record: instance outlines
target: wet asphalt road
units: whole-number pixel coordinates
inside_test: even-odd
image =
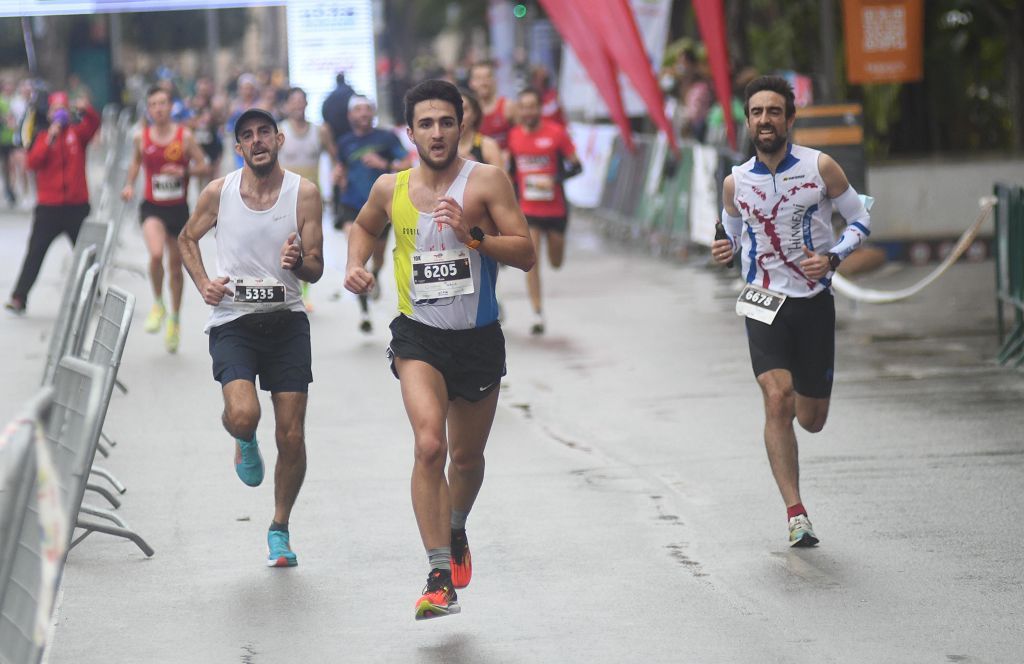
[[[374,314],[375,334],[361,336],[353,299],[332,299],[341,282],[335,271],[314,287],[314,375],[307,426],[310,469],[291,524],[299,568],[273,571],[262,567],[272,503],[271,483],[248,490],[232,474],[232,443],[219,427],[220,394],[210,375],[201,301],[187,290],[181,352],[171,357],[141,326],[150,302],[146,281],[126,270],[114,271],[113,279],[140,297],[120,376],[131,392],[113,397],[105,430],[121,443],[105,464],[129,486],[121,513],[158,551],[148,560],[130,544],[93,535],[70,554],[50,662],[729,662],[1018,662],[1024,660],[1022,564],[1024,469],[1024,378],[996,365],[991,263],[961,264],[920,297],[895,306],[858,305],[839,299],[836,384],[829,423],[820,435],[800,434],[804,499],[823,544],[812,551],[787,548],[785,514],[763,452],[761,401],[750,370],[742,322],[731,311],[738,285],[720,271],[654,260],[605,243],[591,225],[578,221],[563,271],[544,270],[549,334],[530,338],[523,276],[506,268],[498,281],[507,317],[509,366],[488,451],[488,478],[468,525],[476,570],[458,616],[417,624],[411,614],[427,569],[407,496],[412,441],[397,387],[382,356],[395,297],[390,277]],[[6,379],[0,387],[0,417],[9,418],[37,384],[59,294],[65,245],[54,245],[27,317],[0,322]],[[26,216],[0,213],[0,288],[10,291],[27,234]],[[882,289],[903,286],[924,275],[921,268],[892,267],[863,282]],[[145,261],[136,227],[125,231],[120,261],[139,268]],[[272,411],[266,398],[260,432],[265,456],[272,461]],[[337,266],[341,240],[331,235],[328,262]]]

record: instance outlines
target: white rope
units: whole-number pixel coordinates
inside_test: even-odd
[[[912,286],[892,291],[885,291],[860,287],[837,273],[833,277],[831,286],[842,295],[858,301],[877,304],[894,302],[908,298],[918,293],[945,273],[973,243],[981,226],[998,201],[993,195],[981,198],[979,204],[981,209],[977,218],[972,225],[965,230],[952,250],[940,264],[924,278]]]

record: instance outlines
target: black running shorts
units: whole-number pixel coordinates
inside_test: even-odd
[[[140,223],[151,217],[156,217],[163,223],[169,236],[177,238],[189,219],[189,209],[187,203],[183,203],[172,205],[159,205],[143,200],[140,206]]]
[[[471,402],[479,401],[496,389],[506,372],[505,340],[498,321],[484,327],[461,330],[448,330],[436,328],[413,320],[400,314],[390,325],[393,337],[387,352],[393,374],[398,377],[394,361],[395,357],[424,361],[438,370],[444,377],[450,401],[460,397]]]
[[[537,228],[544,231],[553,232],[564,234],[566,230],[568,222],[567,215],[555,217],[546,217],[526,215],[526,219],[529,226]]]
[[[835,339],[835,310],[833,294],[826,290],[811,298],[787,298],[771,326],[746,317],[746,326],[751,359],[754,375],[758,376],[772,369],[785,369],[791,373],[795,391],[800,395],[813,398],[830,398],[833,380]]]
[[[308,392],[308,384],[312,382],[310,331],[308,319],[305,312],[286,311],[258,314],[250,314],[213,328],[209,331],[209,345],[214,379],[224,385],[238,379],[254,382],[259,374],[261,390],[273,392]]]

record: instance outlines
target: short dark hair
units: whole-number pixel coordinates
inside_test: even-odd
[[[537,99],[538,104],[542,103],[542,99],[541,94],[536,88],[528,86],[520,90],[517,95],[517,98],[520,98],[526,95],[532,95]]]
[[[405,117],[407,125],[411,127],[413,123],[414,107],[421,102],[431,100],[438,100],[451,103],[455,110],[457,123],[461,125],[464,113],[462,97],[458,89],[450,82],[440,79],[429,79],[418,84],[409,90],[404,97]]]
[[[761,76],[752,80],[746,85],[744,93],[744,115],[749,118],[749,101],[754,94],[763,91],[771,91],[783,96],[785,100],[785,115],[787,119],[793,117],[796,111],[795,104],[795,96],[792,87],[786,79],[778,76]]]
[[[162,93],[166,95],[169,101],[173,101],[171,93],[165,88],[158,85],[152,85],[147,89],[146,96],[146,101],[152,96],[159,93]]]
[[[460,86],[458,89],[462,97],[469,105],[472,109],[475,120],[474,121],[474,126],[469,128],[475,131],[478,130],[479,126],[482,121],[483,115],[482,108],[475,94],[469,89]]]
[[[490,69],[493,72],[495,72],[497,68],[496,63],[492,60],[487,59],[481,60],[472,63],[469,69],[470,75],[474,69],[482,67]]]
[[[287,90],[285,97],[286,99],[290,98],[293,94],[297,92],[302,94],[304,98],[309,99],[304,89],[300,87],[292,87]]]

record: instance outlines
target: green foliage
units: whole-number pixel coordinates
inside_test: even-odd
[[[748,34],[752,66],[763,72],[771,72],[781,70],[793,70],[804,73],[816,71],[816,62],[819,56],[818,29],[818,0],[792,0],[782,3],[771,0],[751,0],[748,21]]]

